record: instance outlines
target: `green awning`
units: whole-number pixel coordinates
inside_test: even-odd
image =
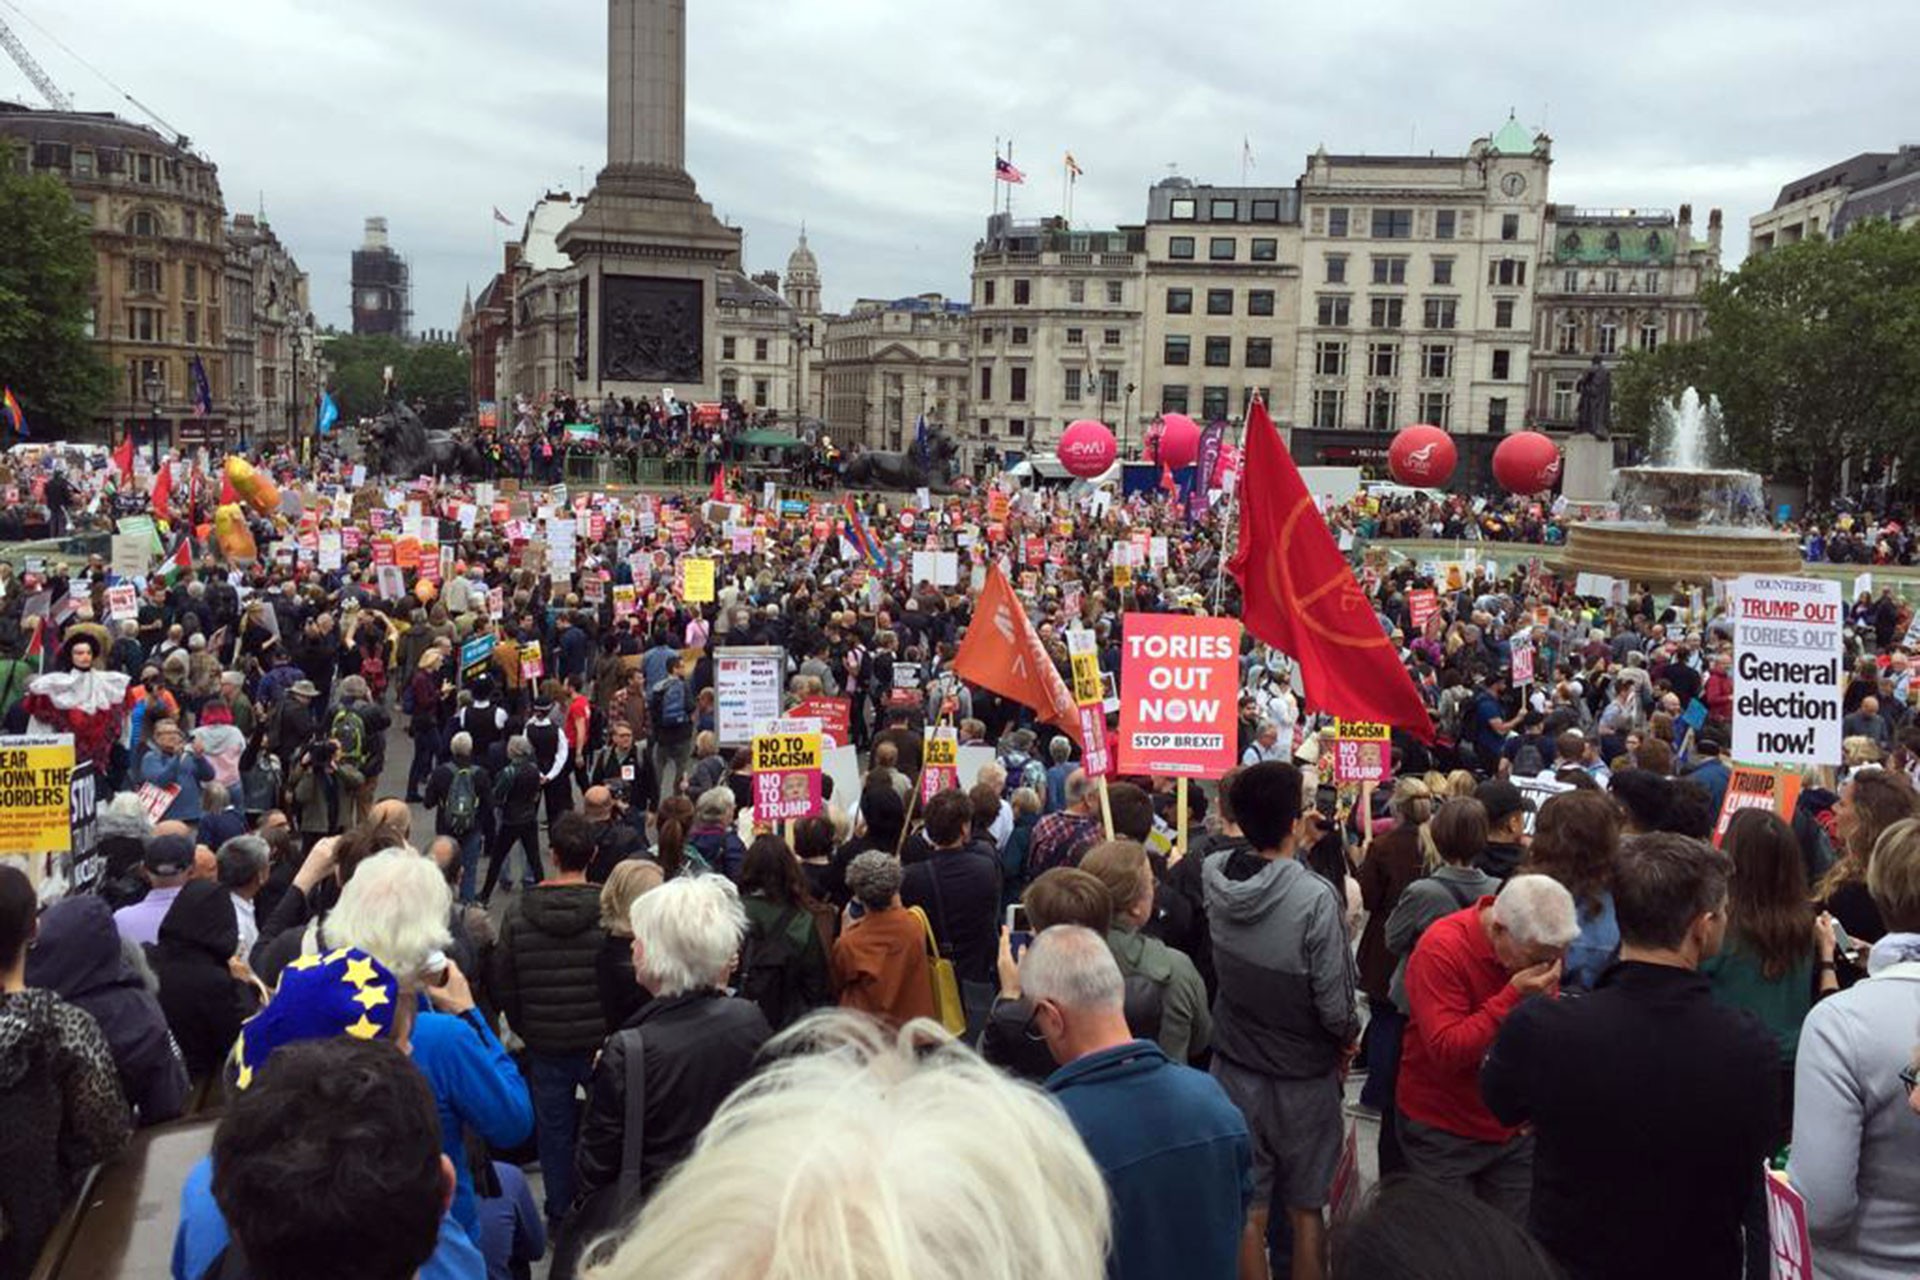
[[[800,439],[790,434],[769,428],[762,428],[744,433],[735,439],[737,443],[743,446],[759,448],[797,448],[806,447]]]

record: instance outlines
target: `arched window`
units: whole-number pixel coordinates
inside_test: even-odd
[[[1606,251],[1611,255],[1618,255],[1621,247],[1621,242],[1619,234],[1613,231],[1609,231],[1604,238],[1603,245]]]
[[[128,227],[129,234],[137,237],[148,238],[157,237],[160,233],[159,220],[153,212],[146,210],[135,211],[129,220]]]
[[[1577,231],[1569,231],[1563,239],[1562,244],[1569,253],[1577,253],[1581,247],[1582,241]]]

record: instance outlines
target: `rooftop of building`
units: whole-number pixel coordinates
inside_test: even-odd
[[[1173,176],[1153,184],[1148,193],[1148,223],[1177,222],[1294,223],[1299,221],[1299,193],[1294,186],[1219,186],[1195,183],[1183,177]]]
[[[788,257],[787,272],[790,277],[810,273],[817,278],[818,272],[818,262],[808,243],[804,224],[800,230],[798,244]]]
[[[199,163],[212,164],[193,149],[191,139],[183,135],[171,137],[150,126],[122,118],[111,112],[60,111],[36,108],[14,101],[0,101],[0,134],[36,141],[107,148],[146,150],[173,158],[191,159]]]
[[[1139,252],[1144,250],[1144,227],[1091,228],[1071,226],[1065,218],[1056,216],[1027,221],[1016,221],[1005,213],[989,216],[986,237],[976,244],[976,253],[989,252],[1042,253]]]
[[[716,302],[724,306],[774,309],[783,309],[790,306],[779,292],[738,271],[723,269],[718,273],[716,289]]]
[[[560,269],[571,266],[572,260],[557,248],[557,238],[560,232],[577,218],[586,205],[585,198],[576,199],[567,192],[550,190],[531,209],[523,222],[521,238],[521,261],[537,272]]]
[[[949,299],[937,292],[891,299],[876,299],[864,298],[856,300],[849,312],[849,317],[886,312],[899,312],[964,316],[970,312],[969,304]]]
[[[1920,146],[1907,144],[1892,152],[1864,152],[1783,185],[1772,208],[1778,209],[1831,189],[1854,190],[1874,185],[1920,166]]]
[[[1830,228],[1833,235],[1843,234],[1848,228],[1861,222],[1877,218],[1885,219],[1897,225],[1910,225],[1916,216],[1920,216],[1920,164],[1879,183],[1852,192],[1834,216]]]

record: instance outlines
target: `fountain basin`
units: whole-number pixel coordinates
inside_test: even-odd
[[[1804,568],[1798,543],[1791,535],[1756,527],[1681,526],[1647,521],[1586,521],[1570,524],[1562,562],[1570,572],[1590,572],[1662,588],[1681,582],[1700,585],[1714,578],[1730,578],[1749,573],[1794,574]]]
[[[1616,470],[1613,493],[1621,520],[1648,521],[1689,529],[1705,522],[1715,526],[1765,526],[1767,522],[1764,490],[1759,475],[1743,470],[1658,466],[1636,466]]]

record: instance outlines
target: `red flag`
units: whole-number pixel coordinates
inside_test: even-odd
[[[987,577],[965,637],[955,657],[952,668],[960,677],[1038,712],[1041,720],[1067,732],[1077,742],[1082,741],[1074,698],[1047,653],[1003,572],[995,565],[988,568]]]
[[[132,431],[130,429],[122,443],[113,450],[112,460],[122,479],[123,483],[132,479],[134,468],[135,445]]]
[[[172,486],[172,468],[170,463],[163,462],[159,469],[150,492],[151,510],[155,519],[168,520]]]
[[[721,503],[727,502],[727,495],[724,480],[724,468],[716,468],[710,492],[710,501]]]
[[[222,469],[222,485],[218,505],[224,506],[234,504],[240,500],[234,487],[230,476]]]
[[[1161,474],[1158,487],[1169,493],[1176,493],[1178,489],[1177,483],[1172,475],[1170,468],[1163,462],[1161,466]]]
[[[1423,741],[1433,740],[1433,725],[1411,679],[1336,545],[1260,400],[1250,407],[1240,484],[1241,518],[1236,552],[1228,567],[1243,589],[1243,625],[1260,639],[1292,657],[1299,664],[1308,709],[1348,719],[1401,726]]]

